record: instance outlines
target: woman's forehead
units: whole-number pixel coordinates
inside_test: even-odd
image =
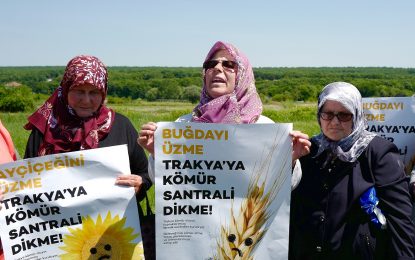
[[[87,90],[98,89],[97,87],[91,84],[87,83],[83,83],[83,84],[76,85],[71,87],[71,90],[75,90],[73,89],[80,90]]]
[[[217,51],[212,57],[212,59],[218,59],[231,60],[233,61],[234,59],[226,49],[221,49]]]
[[[332,109],[336,109],[338,111],[348,111],[348,110],[341,102],[333,100],[326,100],[326,101],[323,106],[326,110],[328,108]]]

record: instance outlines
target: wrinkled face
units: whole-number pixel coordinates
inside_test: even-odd
[[[73,108],[79,117],[84,118],[92,116],[94,112],[96,112],[102,103],[103,99],[102,93],[98,89],[91,85],[87,84],[83,85],[79,85],[69,90],[68,95],[68,102],[69,106]]]
[[[236,77],[237,68],[233,69],[225,66],[220,62],[213,67],[205,70],[205,79],[206,89],[208,93],[211,98],[216,98],[228,94],[232,93],[235,87]],[[225,50],[218,50],[210,60],[225,61],[234,61],[231,55]]]
[[[352,133],[353,121],[353,117],[349,115],[352,114],[346,108],[336,101],[327,100],[321,109],[320,113],[326,113],[326,115],[332,115],[333,112],[336,116],[331,119],[322,119],[323,115],[320,115],[320,123],[323,134],[328,138],[333,141],[338,141],[346,137]],[[340,122],[339,118],[342,120]]]

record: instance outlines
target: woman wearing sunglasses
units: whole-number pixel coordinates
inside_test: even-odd
[[[311,139],[311,152],[300,159],[303,176],[298,186],[292,193],[290,231],[290,259],[354,259],[414,259],[414,227],[410,217],[412,208],[408,187],[408,181],[404,172],[404,164],[400,161],[397,148],[394,144],[365,130],[367,125],[363,115],[361,94],[353,85],[343,82],[335,82],[326,86],[319,95],[317,119],[322,132]]]
[[[233,124],[274,123],[268,117],[261,115],[263,107],[255,86],[253,70],[246,56],[231,44],[219,41],[211,48],[203,64],[203,87],[199,104],[194,108],[192,113],[182,116],[175,121],[178,122],[224,123]],[[154,133],[157,127],[156,123],[150,122],[143,125],[139,134],[138,143],[154,156]],[[293,140],[293,162],[301,156],[309,153],[309,149],[310,143],[307,135],[297,131],[291,133]],[[301,171],[299,171],[299,164],[296,164],[296,169],[293,175],[293,187],[297,184],[301,176]],[[154,180],[154,172],[151,168],[154,162],[151,155],[149,158],[149,171],[150,177]]]

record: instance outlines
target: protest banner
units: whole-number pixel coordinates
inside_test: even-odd
[[[380,97],[378,98],[363,98],[363,108],[368,125],[367,131],[373,132],[386,139],[394,143],[398,147],[401,158],[405,166],[405,172],[409,175],[413,169],[415,162],[415,127],[414,123],[415,119],[415,97]]]
[[[292,163],[291,158],[292,148],[289,134],[293,124],[248,124],[238,125],[187,123],[167,123],[163,122],[159,124],[155,134],[156,231],[157,259],[284,259],[288,259],[289,213]]]
[[[119,186],[115,185],[116,176],[121,173],[126,174],[130,173],[128,154],[126,145],[125,145],[52,155],[28,159],[0,165],[0,188],[4,196],[0,213],[0,232],[6,259],[28,260],[33,259],[143,259],[143,249],[135,193],[133,187]]]

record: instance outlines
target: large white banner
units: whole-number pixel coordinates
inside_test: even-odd
[[[116,176],[121,173],[126,174],[130,173],[128,154],[126,145],[116,146],[47,156],[23,160],[11,163],[0,165],[0,188],[4,195],[0,217],[0,232],[6,259],[16,259],[21,260],[38,259],[143,259],[142,241],[134,189],[129,187],[115,185]]]
[[[159,123],[155,136],[156,210],[156,239],[157,259],[262,259],[288,259],[289,216],[291,171],[291,139],[289,135],[293,124],[251,124],[239,125],[184,123]]]
[[[386,139],[391,141],[398,147],[401,158],[405,165],[405,172],[409,175],[413,169],[415,161],[415,97],[382,97],[380,98],[363,98],[363,109],[369,126],[368,131],[373,132]]]

